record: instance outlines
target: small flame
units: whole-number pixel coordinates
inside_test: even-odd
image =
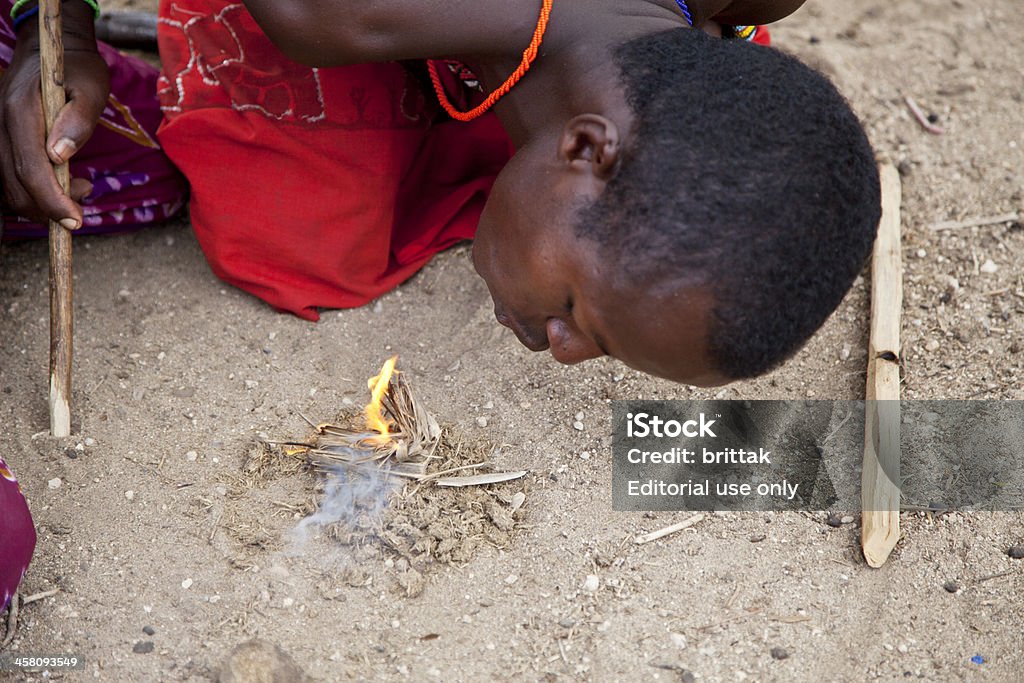
[[[384,418],[381,404],[382,398],[386,392],[390,383],[398,357],[394,356],[385,362],[379,374],[368,380],[368,386],[371,391],[371,401],[365,408],[366,423],[368,428],[373,430],[385,437],[390,434],[390,422]]]

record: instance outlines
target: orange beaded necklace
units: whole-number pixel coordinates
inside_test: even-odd
[[[476,119],[490,109],[496,102],[513,88],[530,68],[537,55],[549,21],[553,0],[543,0],[543,4],[533,37],[528,47],[524,52],[521,63],[513,73],[478,106],[467,112],[458,111],[450,102],[440,80],[435,62],[428,60],[428,70],[437,97],[443,109],[454,119],[460,121],[470,121]]]

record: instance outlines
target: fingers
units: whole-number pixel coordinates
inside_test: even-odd
[[[91,136],[106,104],[107,88],[105,83],[94,80],[89,82],[87,87],[75,87],[74,73],[69,73],[68,84],[68,101],[58,114],[46,143],[46,151],[51,161],[56,164],[66,163],[78,150],[82,148]]]
[[[105,104],[109,90],[109,74],[100,55],[84,55],[67,63],[65,84],[68,101],[60,110],[48,138],[45,133],[38,87],[38,71],[20,70],[4,85],[2,121],[0,127],[0,170],[6,202],[19,214],[30,218],[55,220],[68,229],[76,229],[82,224],[82,212],[76,201],[88,195],[92,187],[87,181],[73,182],[68,196],[60,187],[51,164],[66,163],[91,137]]]
[[[3,163],[4,186],[11,206],[20,214],[35,218],[41,217],[59,222],[64,228],[73,229],[80,227],[82,220],[81,208],[66,195],[57,180],[49,157],[44,150],[44,137],[42,117],[24,116],[11,116],[9,110],[4,117],[6,138],[4,142],[11,153]]]
[[[65,196],[55,176],[48,158],[43,149],[43,135],[40,121],[35,119],[36,126],[32,126],[31,116],[24,116],[17,119],[5,114],[0,131],[0,148],[9,152],[0,155],[0,177],[3,181],[4,196],[7,204],[16,214],[35,219],[50,219],[61,221],[63,226],[73,230],[81,225],[81,210],[69,197]]]
[[[91,182],[83,178],[72,178],[70,182],[70,189],[69,193],[72,199],[77,202],[80,202],[91,193],[93,186]]]

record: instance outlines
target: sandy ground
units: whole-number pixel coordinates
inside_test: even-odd
[[[131,236],[77,241],[74,439],[58,442],[46,436],[47,297],[45,244],[6,244],[0,263],[0,449],[22,480],[39,528],[39,544],[24,592],[60,591],[25,607],[13,652],[85,655],[86,670],[63,676],[114,681],[212,681],[230,649],[253,636],[280,645],[315,680],[622,680],[703,681],[1024,680],[1024,561],[1008,558],[1007,547],[1024,542],[1023,513],[903,514],[904,538],[883,570],[869,570],[859,555],[857,522],[831,528],[822,513],[721,513],[661,542],[635,547],[629,539],[686,515],[612,512],[610,500],[610,400],[633,398],[691,398],[715,395],[647,378],[605,359],[570,368],[526,351],[493,320],[487,290],[472,270],[465,247],[444,254],[404,287],[365,309],[326,314],[316,326],[275,312],[212,277],[187,224],[178,223]],[[776,42],[834,77],[865,121],[880,156],[898,164],[903,175],[906,262],[904,322],[905,397],[1024,399],[1024,233],[1019,222],[948,231],[929,230],[932,223],[1024,210],[1022,96],[1024,15],[1014,0],[813,2],[775,29]],[[438,502],[442,515],[464,515],[523,490],[527,501],[500,535],[478,527],[478,539],[450,562],[409,562],[379,543],[353,548],[324,538],[290,554],[289,533],[317,496],[317,476],[274,464],[253,474],[248,456],[259,437],[295,438],[308,432],[298,413],[325,420],[365,397],[365,379],[394,352],[427,405],[476,449],[497,445],[498,468],[530,470],[529,478],[502,494]],[[861,280],[836,315],[797,358],[766,378],[731,386],[725,398],[857,398],[863,396],[868,283]],[[930,136],[911,117],[902,99],[910,94],[946,133]]]

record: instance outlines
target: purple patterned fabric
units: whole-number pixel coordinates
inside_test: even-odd
[[[161,221],[174,215],[184,206],[188,185],[163,153],[155,134],[162,117],[156,95],[157,69],[136,58],[121,54],[109,46],[101,44],[100,50],[111,71],[111,96],[93,136],[71,161],[71,176],[89,179],[95,185],[91,195],[83,201],[84,225],[76,234],[121,232]],[[9,65],[16,40],[9,17],[11,0],[0,0],[0,71]],[[5,211],[6,227],[3,238],[41,237],[47,234],[46,228],[11,215]]]
[[[0,610],[4,609],[17,588],[31,559],[36,541],[36,534],[31,516],[25,499],[16,480],[4,461],[0,457]]]

